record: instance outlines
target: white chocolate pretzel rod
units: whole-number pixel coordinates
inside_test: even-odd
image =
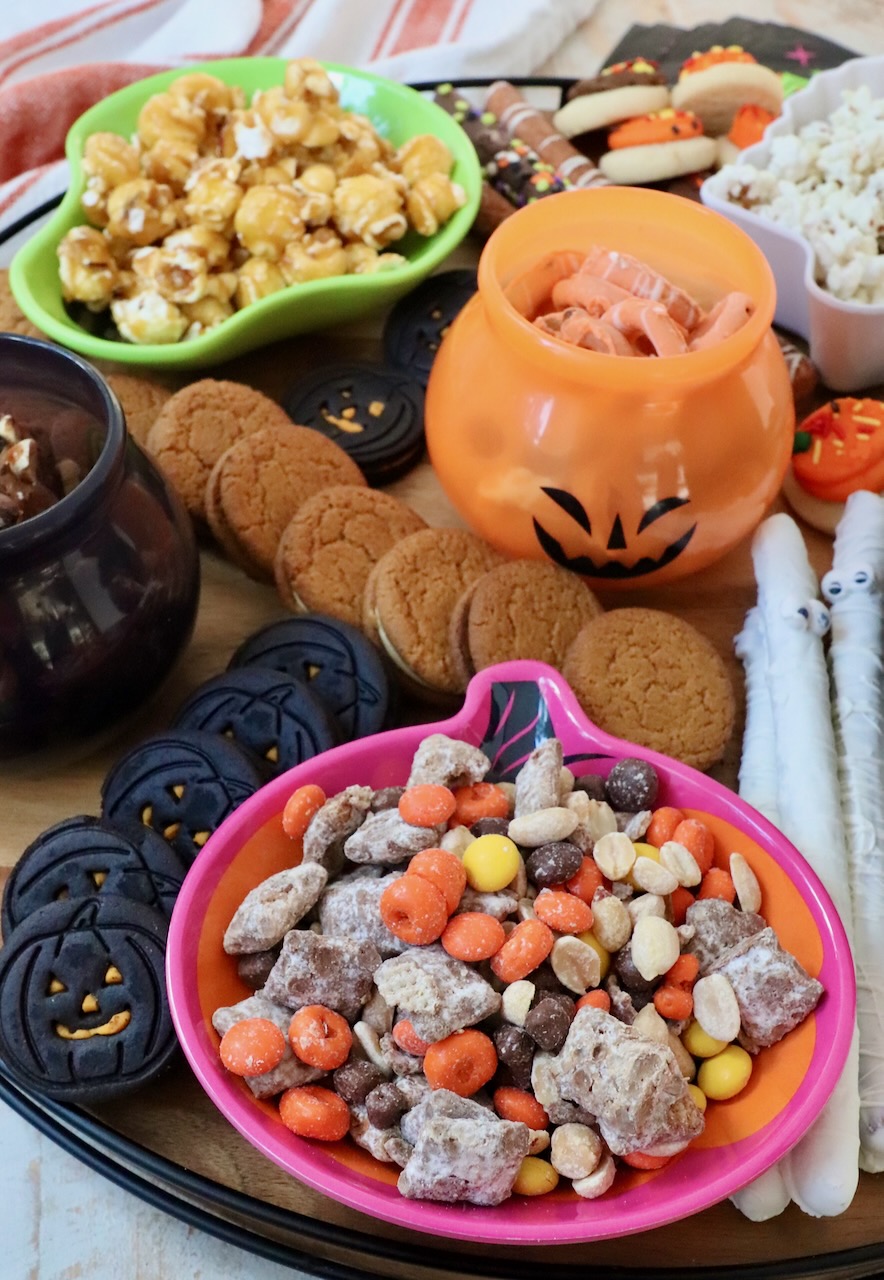
[[[846,928],[852,932],[846,840],[842,815],[835,740],[831,716],[829,678],[822,641],[829,624],[828,612],[817,598],[818,587],[798,526],[788,515],[776,514],[762,523],[753,540],[752,552],[758,589],[757,618],[749,622],[750,630],[760,623],[766,652],[766,677],[773,732],[779,826],[810,862],[832,897]],[[833,1096],[804,1138],[779,1164],[780,1179],[772,1173],[752,1191],[747,1189],[735,1202],[760,1218],[778,1213],[783,1206],[783,1187],[803,1211],[814,1216],[835,1216],[850,1206],[858,1183],[858,1038],[855,1034],[851,1053]]]
[[[775,825],[779,822],[777,773],[773,715],[767,680],[767,645],[763,622],[759,610],[753,607],[747,614],[743,629],[735,638],[735,651],[744,668],[746,692],[746,711],[739,776],[739,795]]]
[[[746,710],[739,778],[739,795],[777,826],[779,822],[777,773],[773,713],[767,681],[767,644],[763,621],[758,608],[751,608],[747,614],[743,629],[735,638],[735,651],[744,668],[746,695]],[[780,1165],[776,1164],[730,1198],[733,1203],[750,1221],[765,1221],[783,1212],[791,1200]]]
[[[882,674],[884,643],[884,498],[873,492],[857,491],[849,497],[836,531],[832,569],[822,578],[822,591],[830,605],[832,628],[829,656],[834,685],[834,719],[853,900],[853,946],[856,968],[860,1046],[859,1069],[860,1113],[860,1167],[871,1172],[884,1172],[884,898],[884,680]]]

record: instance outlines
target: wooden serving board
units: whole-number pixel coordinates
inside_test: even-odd
[[[581,1246],[493,1248],[445,1242],[367,1218],[298,1184],[250,1146],[213,1107],[182,1060],[167,1077],[127,1100],[94,1109],[93,1124],[82,1114],[51,1109],[50,1122],[61,1129],[89,1124],[87,1138],[95,1149],[106,1153],[121,1174],[148,1170],[152,1185],[166,1189],[184,1213],[190,1205],[206,1210],[220,1223],[277,1243],[308,1268],[303,1254],[339,1265],[335,1274],[447,1277],[477,1274],[525,1276],[540,1262],[564,1280],[590,1264],[614,1269],[617,1275],[679,1274],[699,1278],[707,1273],[770,1275],[859,1277],[877,1273],[884,1257],[884,1181],[864,1174],[850,1212],[835,1220],[813,1220],[792,1206],[780,1217],[766,1224],[751,1224],[726,1201],[691,1220],[641,1235]],[[193,641],[167,683],[141,711],[100,738],[3,764],[0,875],[4,876],[30,841],[49,825],[73,814],[98,812],[101,780],[113,762],[132,744],[169,724],[178,705],[204,679],[223,670],[236,646],[259,626],[286,615],[273,587],[250,580],[208,544],[202,550],[202,595]],[[715,645],[729,667],[740,702],[740,714],[723,761],[709,772],[735,789],[742,736],[742,670],[733,653],[733,639],[756,596],[748,540],[713,567],[668,587],[599,594],[606,608],[634,604],[669,610],[691,622]],[[337,358],[380,358],[379,318],[352,328],[281,343],[209,372],[211,377],[241,379],[278,398],[300,373]],[[461,525],[426,460],[391,488],[435,526]],[[821,575],[831,564],[831,540],[807,530],[807,545],[815,568]],[[448,712],[410,702],[402,710],[408,720],[430,722]],[[447,266],[476,262],[475,246],[466,246]]]

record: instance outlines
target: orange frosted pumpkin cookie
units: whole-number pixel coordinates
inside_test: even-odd
[[[561,670],[589,718],[603,730],[634,743],[666,754],[703,770],[721,758],[733,729],[736,707],[732,684],[723,660],[709,641],[693,626],[677,616],[658,610],[628,606],[603,613],[582,628],[568,651]]]
[[[610,181],[623,185],[632,185],[664,181],[708,168],[716,162],[717,150],[714,140],[704,135],[703,121],[692,111],[678,110],[671,107],[628,120],[609,132],[608,150],[599,160],[599,168]]]
[[[796,429],[791,466],[784,481],[784,493],[796,512],[810,524],[824,532],[833,533],[841,517],[846,499],[856,490],[884,491],[884,401],[868,398],[843,397],[832,400],[807,416]]]

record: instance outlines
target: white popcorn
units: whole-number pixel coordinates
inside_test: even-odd
[[[827,120],[813,121],[794,134],[776,136],[771,142],[769,163],[763,171],[743,161],[724,167],[719,180],[727,198],[780,225],[804,235],[815,254],[815,278],[818,284],[840,300],[873,305],[884,305],[884,264],[879,237],[884,221],[884,98],[873,99],[868,86],[842,92],[842,102]]]

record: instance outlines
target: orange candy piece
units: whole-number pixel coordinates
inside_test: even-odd
[[[663,1168],[673,1158],[669,1156],[656,1156],[640,1152],[626,1153],[620,1157],[627,1165],[638,1170],[648,1171]]]
[[[537,918],[557,932],[564,934],[577,934],[591,929],[593,918],[590,906],[580,898],[566,891],[543,889],[534,901],[534,910]]]
[[[505,793],[493,783],[480,782],[454,789],[456,806],[454,812],[452,825],[463,825],[469,827],[481,819],[490,817],[508,818],[510,810],[510,803]]]
[[[665,843],[673,838],[673,833],[679,824],[684,818],[684,814],[680,809],[670,806],[661,806],[652,812],[651,820],[644,837],[646,842],[659,848]]]
[[[446,952],[454,958],[467,962],[476,962],[493,957],[505,942],[506,934],[500,922],[492,916],[482,912],[465,912],[451,918],[439,939]]]
[[[695,900],[694,896],[686,887],[678,886],[670,895],[669,900],[673,918],[672,923],[677,927],[685,922],[687,910]]]
[[[289,1026],[288,1039],[293,1052],[302,1062],[325,1071],[331,1071],[342,1065],[348,1058],[352,1044],[352,1034],[349,1024],[339,1013],[325,1006],[316,1004],[302,1007],[294,1013]]]
[[[576,1007],[578,1010],[584,1007],[591,1007],[599,1009],[605,1012],[610,1012],[611,1006],[611,998],[607,991],[600,989],[595,989],[586,993],[576,1001]]]
[[[592,857],[588,855],[584,855],[581,866],[572,878],[567,881],[565,887],[573,895],[577,897],[587,904],[591,904],[595,892],[605,884],[605,878]]]
[[[500,950],[490,960],[492,970],[501,981],[511,983],[526,977],[544,961],[552,949],[554,938],[552,930],[539,919],[529,919],[519,923],[509,935]]]
[[[608,135],[608,145],[611,150],[622,149],[635,146],[664,143],[703,135],[703,126],[698,116],[694,112],[669,108],[628,119],[611,130]]]
[[[703,877],[697,895],[698,899],[718,898],[733,904],[736,896],[735,886],[729,872],[722,868],[711,867]]]
[[[441,891],[421,875],[405,875],[389,885],[383,892],[379,901],[379,911],[383,922],[389,931],[402,940],[413,945],[424,945],[432,942],[440,937],[448,921],[448,912],[446,900]]]
[[[437,783],[415,784],[404,791],[398,802],[398,811],[404,821],[414,826],[429,827],[445,824],[455,811],[455,797],[450,789]]]
[[[350,1111],[346,1103],[336,1092],[318,1085],[301,1085],[286,1090],[279,1099],[279,1111],[282,1122],[290,1131],[300,1136],[327,1141],[339,1141],[347,1135],[350,1125]]]
[[[653,997],[654,1006],[661,1017],[676,1021],[680,1021],[689,1018],[693,1010],[693,998],[690,991],[680,986],[665,984],[657,988]]]
[[[446,1089],[463,1097],[469,1097],[485,1085],[494,1076],[498,1063],[497,1052],[491,1039],[480,1031],[470,1028],[455,1033],[431,1045],[424,1056],[423,1069],[427,1080],[433,1089]]]
[[[492,1099],[495,1110],[502,1119],[526,1124],[530,1129],[543,1130],[549,1126],[549,1117],[544,1108],[532,1093],[510,1086],[501,1086],[493,1092]]]
[[[231,1026],[221,1039],[219,1051],[222,1063],[230,1073],[243,1077],[254,1077],[265,1073],[277,1067],[285,1054],[285,1036],[279,1027],[268,1019],[256,1017],[244,1019]]]
[[[409,1019],[401,1019],[394,1024],[391,1034],[395,1042],[403,1051],[418,1057],[423,1057],[431,1043],[424,1040],[417,1034]]]
[[[701,874],[705,874],[712,865],[714,853],[714,838],[709,828],[701,821],[690,818],[684,818],[673,830],[671,839],[679,843],[689,851],[697,862]]]
[[[456,909],[460,901],[467,883],[466,871],[460,858],[452,852],[441,849],[429,849],[418,852],[411,860],[406,870],[406,875],[419,875],[440,891],[445,899],[448,915],[452,914]]]
[[[315,784],[307,784],[296,789],[289,798],[284,807],[282,818],[283,829],[287,835],[296,840],[302,839],[313,817],[325,803],[326,795],[322,788]]]

